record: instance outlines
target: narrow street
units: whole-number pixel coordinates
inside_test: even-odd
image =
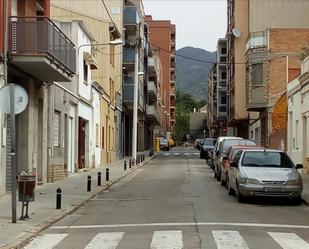
[[[298,206],[290,203],[274,202],[270,203],[264,201],[256,200],[243,204],[238,203],[234,196],[229,196],[225,188],[221,186],[213,177],[213,171],[199,157],[198,151],[192,148],[175,148],[170,151],[162,152],[147,165],[113,186],[110,190],[96,197],[87,203],[80,209],[54,224],[24,248],[47,248],[77,249],[81,248],[120,249],[144,249],[148,248],[173,249],[185,248],[192,249],[203,248],[236,249],[275,249],[279,248],[288,249],[309,249],[309,243],[309,207],[302,205]]]

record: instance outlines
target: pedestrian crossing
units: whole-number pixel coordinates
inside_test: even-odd
[[[201,154],[197,152],[192,153],[184,152],[179,153],[181,152],[167,152],[162,155],[167,156],[198,156]]]
[[[154,231],[151,240],[150,249],[178,249],[189,248],[184,246],[184,242],[183,231],[179,230],[168,230],[166,231]],[[227,230],[213,230],[211,233],[217,249],[251,249],[239,231]],[[62,241],[72,239],[72,244],[74,249],[81,248],[74,244],[74,234],[42,234],[32,240],[24,249],[40,249],[67,248],[60,245]],[[130,234],[126,235],[126,232],[104,232],[102,233],[97,233],[88,243],[84,249],[116,249],[124,238],[126,236],[130,236]],[[278,246],[274,248],[291,249],[309,249],[309,243],[294,233],[272,232],[265,232],[265,236],[272,240]],[[144,248],[149,248],[149,244],[142,247]],[[263,244],[263,240],[261,238],[261,245]]]

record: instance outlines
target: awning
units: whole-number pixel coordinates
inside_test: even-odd
[[[84,52],[84,58],[86,65],[89,65],[91,70],[98,69],[98,65],[96,60],[95,60],[94,56],[87,52]]]

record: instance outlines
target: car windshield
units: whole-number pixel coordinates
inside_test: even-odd
[[[163,144],[167,144],[167,139],[160,139],[160,143]]]
[[[292,162],[286,154],[282,152],[278,152],[258,151],[252,151],[248,152],[245,152],[242,161],[242,166],[249,167],[270,167],[289,168],[293,168],[294,166]]]
[[[230,146],[235,145],[255,145],[255,142],[253,140],[241,139],[231,139],[227,140],[224,140],[222,143],[221,153],[226,154],[227,154],[228,150],[229,150]]]
[[[206,146],[214,146],[215,142],[215,140],[213,139],[205,139],[203,145]]]

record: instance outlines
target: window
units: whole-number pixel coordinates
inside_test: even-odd
[[[263,84],[263,64],[261,63],[257,64],[253,64],[252,67],[251,75],[252,81],[252,86],[264,85]]]
[[[105,145],[104,134],[104,127],[102,127],[102,148],[103,150]]]
[[[227,53],[227,49],[225,48],[221,48],[221,54],[226,54]]]
[[[114,45],[110,45],[109,48],[110,46],[110,63],[114,68],[115,58],[115,49]]]
[[[110,80],[110,96],[111,104],[114,105],[115,96],[114,83],[114,82],[111,78]]]
[[[295,133],[295,139],[296,141],[295,140],[296,150],[300,149],[299,148],[299,120],[296,120]]]
[[[87,83],[88,85],[88,64],[87,66],[85,59],[83,62],[83,77],[84,75],[83,80],[86,85]]]
[[[100,143],[100,135],[99,137],[100,134],[99,133],[100,129],[98,124],[96,124],[96,147],[99,147]]]
[[[225,72],[221,72],[221,78],[222,80],[226,80],[227,76],[227,73]]]
[[[221,99],[221,104],[227,104],[227,100],[226,96],[222,96]]]
[[[56,147],[60,147],[60,133],[61,129],[60,125],[61,113],[57,111],[54,111],[53,129],[53,146]]]

